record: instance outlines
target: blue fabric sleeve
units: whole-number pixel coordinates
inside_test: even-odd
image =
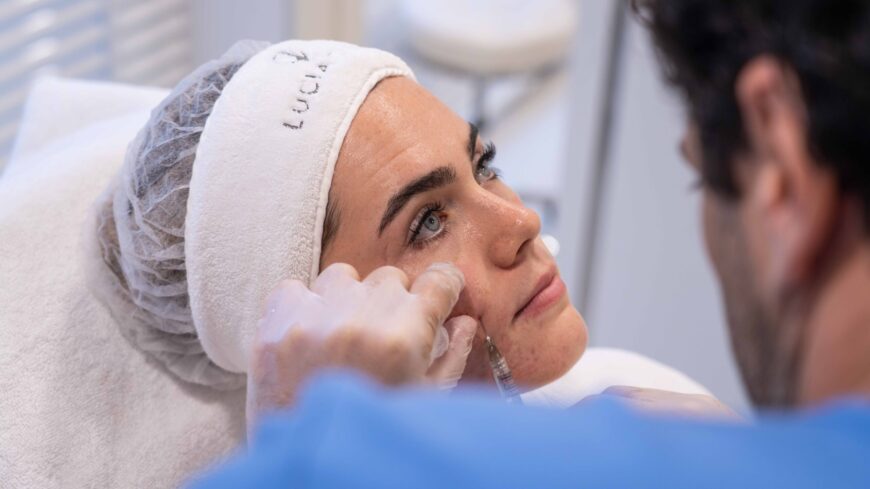
[[[273,417],[262,424],[252,449],[192,485],[196,489],[255,487],[262,488],[412,487],[417,488],[634,488],[696,489],[702,487],[743,488],[870,488],[870,403],[855,400],[800,414],[764,417],[752,425],[643,416],[611,400],[594,401],[572,410],[559,411],[508,405],[486,394],[468,393],[449,396],[432,392],[384,391],[356,377],[341,375],[320,378],[311,386],[296,410]]]

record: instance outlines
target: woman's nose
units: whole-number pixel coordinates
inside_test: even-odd
[[[540,218],[536,212],[522,204],[519,200],[511,201],[500,198],[492,220],[490,255],[493,263],[502,268],[510,268],[521,262],[532,246],[534,241],[541,232],[541,223]]]

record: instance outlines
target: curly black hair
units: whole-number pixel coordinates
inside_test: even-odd
[[[702,174],[705,184],[722,195],[733,198],[740,197],[731,166],[735,155],[746,148],[746,138],[735,94],[735,82],[743,66],[759,55],[769,55],[781,61],[797,75],[808,114],[808,146],[816,160],[836,174],[842,191],[861,197],[864,207],[865,223],[870,230],[870,3],[866,0],[634,0],[630,3],[636,15],[650,29],[667,80],[685,98],[691,119],[697,124],[703,148]]]

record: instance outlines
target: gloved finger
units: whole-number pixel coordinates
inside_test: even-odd
[[[321,272],[310,289],[319,296],[326,296],[332,290],[339,289],[352,283],[359,282],[360,278],[356,269],[351,265],[344,263],[334,263]]]
[[[262,317],[258,322],[257,335],[261,341],[270,342],[277,342],[281,340],[289,327],[292,320],[293,312],[299,309],[308,307],[316,303],[314,294],[301,282],[297,280],[285,280],[271,293],[266,302]]]
[[[478,326],[477,321],[469,316],[458,316],[448,320],[444,327],[449,333],[450,338],[448,347],[444,355],[437,359],[429,369],[428,378],[440,388],[453,388],[461,377],[466,365],[468,357],[472,349],[472,345]]]
[[[298,280],[292,280],[288,279],[281,282],[269,295],[266,300],[262,309],[261,318],[265,318],[278,315],[284,315],[287,311],[295,308],[302,302],[308,299],[312,293],[303,283]]]
[[[453,265],[445,263],[435,263],[416,278],[410,288],[410,292],[420,298],[423,304],[423,313],[431,330],[430,334],[434,337],[437,327],[443,324],[455,305],[464,286],[464,277],[461,271]]]
[[[683,415],[720,416],[738,418],[740,417],[729,407],[711,395],[701,394],[690,394],[650,388],[644,388],[624,386],[614,386],[605,390],[600,396],[618,397],[630,402],[633,406],[653,411],[661,411],[677,413]]]
[[[384,266],[372,271],[365,279],[363,283],[374,286],[391,282],[401,286],[403,289],[407,290],[410,284],[410,280],[406,273],[400,269],[392,266]]]
[[[630,398],[635,397],[646,392],[650,390],[631,386],[619,385],[615,386],[611,386],[605,389],[601,394],[606,396]]]
[[[439,326],[436,331],[430,358],[430,366],[439,358],[443,356],[447,351],[449,346],[450,338],[448,331],[444,326]]]
[[[450,335],[444,326],[438,326],[438,328],[435,332],[435,339],[432,345],[432,353],[429,358],[429,365],[431,366],[435,361],[443,356],[447,352],[447,348],[450,347]]]

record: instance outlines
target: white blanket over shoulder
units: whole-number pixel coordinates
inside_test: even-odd
[[[177,487],[183,480],[236,448],[244,439],[244,389],[229,393],[183,384],[124,340],[106,309],[88,292],[85,269],[99,260],[87,255],[83,234],[93,203],[115,175],[124,157],[126,145],[148,118],[147,110],[127,113],[61,136],[48,146],[27,144],[27,151],[17,153],[13,171],[0,178],[0,488],[66,488],[77,487],[148,488]]]

